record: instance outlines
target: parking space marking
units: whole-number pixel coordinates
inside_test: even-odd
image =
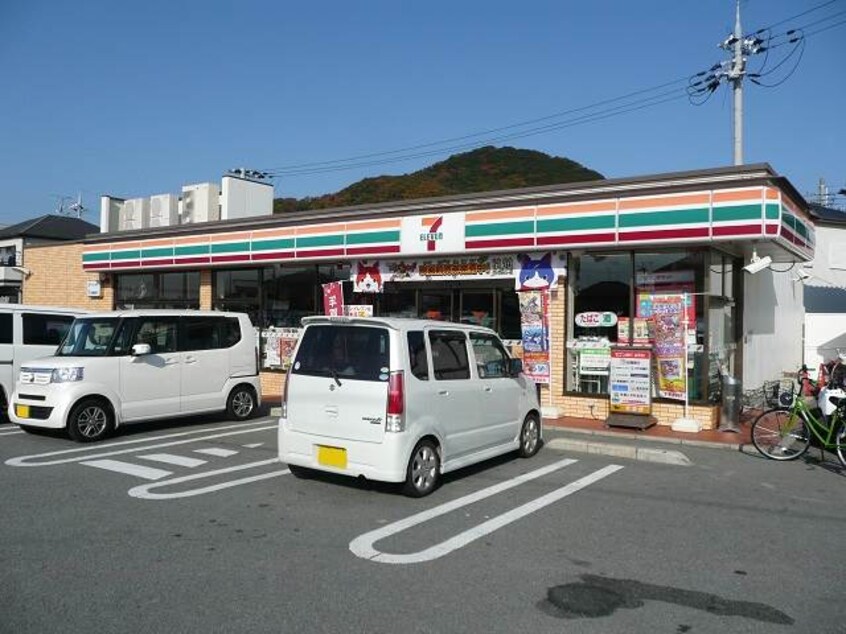
[[[247,448],[257,448],[262,446],[266,443],[259,442],[261,443],[253,443],[241,445],[244,447]]]
[[[13,430],[8,430],[0,431],[0,436],[6,436],[11,435],[22,434],[26,433],[22,430],[18,429],[11,429]]]
[[[274,464],[280,464],[278,457],[237,466],[225,468],[207,472],[174,478],[150,484],[140,485],[132,488],[127,493],[132,497],[150,500],[164,500],[191,497],[241,485],[285,475],[291,473],[288,468],[215,484],[199,488],[171,493],[156,493],[152,490],[160,488],[232,472]]]
[[[80,464],[139,477],[149,480],[157,480],[172,475],[172,472],[115,460],[104,459],[106,460],[85,461]]]
[[[553,472],[577,461],[570,459],[565,459],[547,466],[416,514],[362,535],[351,541],[348,547],[352,553],[361,558],[382,563],[397,564],[411,564],[434,560],[452,552],[494,531],[545,507],[594,483],[623,468],[621,465],[609,465],[549,493],[493,518],[429,548],[414,553],[402,554],[384,553],[372,547],[376,542],[432,519]]]
[[[5,461],[6,465],[18,467],[33,467],[50,466],[103,458],[119,455],[182,445],[207,440],[273,429],[277,428],[277,423],[268,424],[268,420],[258,422],[220,427],[215,428],[219,430],[236,430],[200,436],[209,432],[209,428],[154,437],[100,444],[98,447],[84,447],[10,458]],[[88,454],[40,461],[38,460],[81,453]],[[144,444],[151,443],[170,438],[183,438],[183,439],[154,444]],[[112,447],[129,447],[110,451],[102,451]],[[189,438],[185,436],[195,436]]]
[[[203,449],[195,449],[193,453],[197,453],[219,457],[229,457],[238,454],[238,451],[219,448],[205,448]]]
[[[193,468],[207,463],[206,460],[181,456],[172,454],[148,454],[146,455],[139,455],[138,458],[168,464]]]

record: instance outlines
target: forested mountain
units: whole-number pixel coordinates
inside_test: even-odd
[[[603,179],[601,174],[569,159],[550,156],[541,152],[507,147],[499,148],[488,146],[465,153],[454,155],[445,160],[415,172],[399,176],[382,176],[364,179],[338,192],[317,197],[295,198],[274,199],[274,213],[348,206],[518,188]]]

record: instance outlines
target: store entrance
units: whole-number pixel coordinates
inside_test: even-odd
[[[387,317],[406,317],[430,319],[480,325],[495,330],[504,339],[521,340],[519,302],[511,280],[476,282],[465,281],[446,283],[442,282],[434,283],[388,282],[384,284],[383,292],[377,294],[355,293],[347,300],[351,304],[364,304],[373,306],[373,315]]]

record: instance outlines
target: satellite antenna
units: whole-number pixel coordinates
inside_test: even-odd
[[[56,214],[66,216],[72,216],[81,219],[83,213],[87,212],[89,210],[81,203],[81,191],[75,201],[66,206],[67,201],[74,201],[70,196],[58,195],[54,196],[58,199],[58,205],[55,211]]]

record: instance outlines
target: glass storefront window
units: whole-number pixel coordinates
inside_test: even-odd
[[[453,321],[453,314],[452,310],[453,300],[453,295],[452,291],[424,290],[420,294],[420,312],[419,317],[427,319],[449,321]]]
[[[120,274],[116,276],[116,292],[115,309],[199,309],[199,271],[181,271],[180,272]]]
[[[381,304],[379,314],[388,317],[407,317],[414,318],[418,316],[417,307],[417,291],[414,289],[410,289],[398,284],[387,284],[380,299]]]
[[[461,296],[461,323],[478,325],[494,329],[496,322],[494,291],[490,290],[485,292],[475,291],[462,291]]]
[[[317,310],[315,292],[319,286],[315,266],[293,267],[277,267],[265,269],[262,283],[263,327],[271,326],[280,327],[299,327],[302,317],[322,313],[322,303],[320,312]]]
[[[261,326],[260,300],[259,292],[261,275],[260,269],[241,269],[239,270],[222,270],[213,272],[213,296],[212,309],[221,311],[242,312],[248,314],[253,324],[257,328]]]

